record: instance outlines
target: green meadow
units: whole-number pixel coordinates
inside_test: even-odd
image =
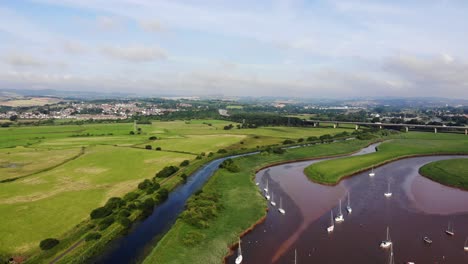
[[[433,180],[443,184],[460,188],[468,190],[468,158],[462,158],[456,159],[444,160],[432,162],[420,168],[420,174]]]
[[[202,153],[216,152],[220,149],[235,150],[254,149],[258,146],[280,144],[286,139],[296,139],[353,130],[348,129],[275,127],[224,130],[225,126],[233,123],[220,120],[193,120],[164,122],[156,121],[151,124],[138,125],[141,131],[131,135],[134,128],[134,123],[85,124],[81,125],[28,126],[0,128],[0,215],[0,256],[20,255],[28,257],[38,253],[39,242],[46,238],[54,237],[66,239],[66,235],[78,225],[89,219],[90,211],[102,205],[111,197],[119,197],[137,188],[138,183],[145,179],[151,178],[164,167],[171,165],[178,166],[184,160],[189,160],[193,165],[188,172],[192,171],[205,162],[206,157],[198,161],[197,156]],[[170,189],[180,182],[180,177],[161,180],[161,186]],[[148,145],[152,145],[152,150],[144,149]],[[160,147],[162,151],[156,151],[155,147]],[[156,140],[149,139],[155,136]]]
[[[440,134],[414,132],[402,133],[390,140],[381,144],[378,148],[377,152],[360,156],[348,157],[316,163],[306,168],[304,173],[312,180],[320,183],[331,184],[335,184],[344,177],[365,170],[369,169],[373,166],[378,166],[385,163],[399,158],[419,155],[442,154],[468,154],[468,136],[460,134]]]

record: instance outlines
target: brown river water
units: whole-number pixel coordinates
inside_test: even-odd
[[[453,158],[461,156],[430,156],[404,159],[387,164],[375,169],[375,177],[368,177],[368,171],[343,180],[337,186],[326,186],[311,182],[303,173],[304,167],[323,160],[304,161],[275,166],[259,171],[255,177],[262,192],[267,178],[277,206],[273,206],[268,202],[269,209],[265,222],[258,225],[249,233],[242,238],[243,263],[294,263],[294,251],[297,250],[297,263],[388,263],[389,250],[379,248],[380,242],[385,239],[387,226],[389,226],[395,259],[395,263],[405,263],[411,261],[417,263],[468,263],[468,253],[463,250],[465,239],[468,235],[468,192],[444,186],[420,176],[418,171],[421,166],[433,161]],[[330,210],[337,214],[339,198],[343,200],[342,209],[345,220],[341,223],[335,223],[335,231],[329,234],[326,229],[330,224]],[[450,237],[445,232],[449,221],[453,223],[455,235]],[[353,155],[361,155],[373,152],[376,145],[372,145]],[[346,210],[348,190],[350,194],[352,213],[348,214]],[[384,197],[389,181],[391,182],[392,197],[388,198]],[[282,215],[278,210],[280,196],[286,213]],[[429,245],[421,239],[426,235],[434,242]],[[227,263],[235,263],[236,253],[227,259]]]

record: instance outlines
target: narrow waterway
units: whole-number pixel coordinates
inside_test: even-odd
[[[299,162],[272,167],[259,171],[255,177],[262,191],[267,178],[269,182],[269,189],[277,203],[276,207],[268,203],[269,209],[266,220],[252,231],[242,238],[243,263],[294,263],[294,250],[297,249],[298,263],[388,263],[389,250],[379,248],[380,242],[385,239],[387,226],[389,227],[396,263],[404,263],[411,261],[418,263],[468,263],[468,253],[463,251],[464,242],[468,234],[468,192],[444,186],[420,176],[418,170],[423,165],[436,160],[457,158],[461,156],[429,156],[404,159],[390,163],[375,169],[375,176],[371,177],[365,172],[344,180],[335,186],[325,186],[311,182],[303,173],[304,167],[322,160]],[[341,198],[343,202],[342,209],[345,221],[336,224],[333,233],[328,233],[326,229],[330,224],[330,211],[333,210],[335,217],[338,212],[338,202]],[[451,237],[445,233],[449,221],[453,223],[455,235]],[[373,151],[376,145],[373,145],[353,155],[362,155]],[[350,192],[351,215],[346,212],[347,192]],[[287,214],[283,215],[278,212],[280,196]],[[389,199],[384,196],[389,181],[392,195]],[[426,235],[434,241],[429,246],[421,239]],[[228,258],[228,263],[234,263],[235,255]]]

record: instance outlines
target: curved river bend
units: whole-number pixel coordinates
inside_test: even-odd
[[[380,249],[379,245],[386,235],[386,227],[390,226],[390,235],[394,244],[395,264],[410,261],[417,263],[468,263],[468,254],[463,251],[464,240],[468,235],[468,192],[444,186],[420,176],[418,171],[421,166],[430,162],[443,159],[460,158],[460,156],[430,156],[403,159],[376,168],[374,177],[369,177],[367,172],[345,179],[335,186],[326,186],[310,182],[303,172],[304,168],[325,159],[279,165],[259,171],[255,178],[263,191],[266,178],[277,202],[281,196],[286,215],[282,215],[268,202],[269,210],[266,220],[242,238],[242,244],[244,263],[294,263],[294,249],[297,249],[298,263],[388,263],[389,250]],[[338,212],[338,199],[343,199],[344,222],[335,224],[335,230],[329,235],[326,229],[330,223],[330,211]],[[445,232],[449,221],[454,222],[455,236],[449,236]],[[347,201],[346,194],[349,190],[350,194],[352,213],[348,214],[345,209]],[[360,155],[373,152],[376,145],[372,145],[353,155]],[[391,182],[392,198],[384,197],[389,181]],[[431,245],[425,244],[422,239],[426,235],[434,241]],[[227,263],[234,263],[235,256],[230,256]]]

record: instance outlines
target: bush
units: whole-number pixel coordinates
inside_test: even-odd
[[[163,188],[158,191],[158,193],[159,201],[162,202],[166,200],[167,200],[167,199],[169,195],[169,191],[165,188]]]
[[[132,201],[138,198],[139,196],[139,194],[135,192],[130,192],[126,194],[125,195],[123,198],[124,200],[128,202],[131,201]]]
[[[115,218],[113,216],[109,216],[105,218],[99,222],[98,227],[99,231],[100,229],[101,231],[106,229],[115,222]]]
[[[213,152],[209,152],[211,153],[208,153],[207,157],[211,157],[215,154]]]
[[[189,246],[194,246],[199,244],[205,237],[205,235],[197,231],[189,231],[183,236],[182,241],[184,245]]]
[[[295,143],[293,140],[287,139],[283,141],[283,145],[291,144]]]
[[[271,151],[275,154],[282,154],[286,152],[283,148],[272,148],[272,149]]]
[[[222,154],[227,153],[227,150],[225,149],[220,149],[216,152]]]
[[[197,155],[196,158],[198,160],[202,159],[202,156],[201,155]]]
[[[134,131],[130,131],[129,133],[130,135],[134,135],[136,133]]]
[[[98,219],[103,218],[111,214],[112,212],[112,210],[110,208],[106,207],[100,207],[93,210],[90,215],[91,219]]]
[[[160,171],[156,174],[156,177],[161,178],[166,178],[172,175],[178,171],[179,169],[178,167],[174,166],[166,166]]]
[[[126,210],[127,209],[123,209],[118,213],[119,217],[129,217],[131,215],[130,211]]]
[[[88,233],[85,237],[85,240],[86,242],[100,239],[102,235],[98,232],[90,232],[92,233]]]
[[[149,137],[149,140],[157,140],[157,137],[156,136],[153,136]]]
[[[151,145],[147,145],[146,144],[145,149],[150,150],[152,149],[152,146]]]
[[[162,150],[161,147],[157,147],[156,150],[157,151],[161,151]]]
[[[302,138],[300,138],[296,141],[300,143],[304,141],[304,139]]]
[[[307,141],[310,141],[308,142],[313,141],[318,141],[319,139],[319,138],[315,136],[311,136],[307,138]]]
[[[225,159],[219,166],[219,168],[225,169],[231,172],[239,172],[240,170],[239,166],[231,159]]]
[[[189,160],[183,160],[185,161],[181,162],[180,166],[183,167],[183,166],[187,166],[191,163],[190,162]]]
[[[123,226],[123,227],[127,228],[131,226],[132,222],[129,218],[125,217],[119,217],[117,221],[119,221],[117,222]]]
[[[328,134],[326,134],[319,137],[319,139],[320,139],[322,143],[329,142],[333,141],[332,140],[332,136]]]
[[[42,240],[39,245],[42,250],[47,250],[51,249],[57,245],[58,245],[60,241],[58,239],[52,238],[48,238],[43,240]]]
[[[144,181],[138,184],[138,189],[142,190],[146,190],[148,188],[152,186],[152,181],[148,179],[145,179]]]
[[[112,210],[123,207],[126,203],[122,198],[118,197],[111,197],[113,198],[108,198],[110,199],[106,202],[105,207],[106,207]]]
[[[187,176],[184,172],[181,176],[182,179],[184,183],[187,181]]]

